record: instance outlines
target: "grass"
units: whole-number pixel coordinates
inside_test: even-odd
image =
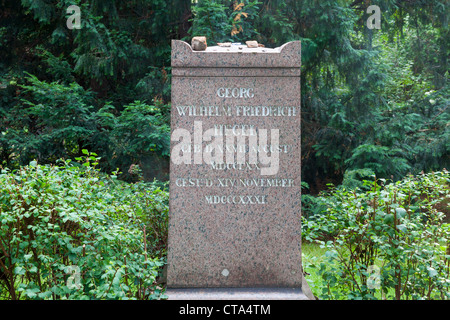
[[[318,275],[318,270],[312,266],[314,265],[318,265],[324,260],[324,256],[327,250],[326,248],[322,248],[317,244],[303,241],[302,246],[302,259],[303,271],[306,272],[305,277],[313,294],[316,296],[318,295],[317,289],[322,287],[322,283],[323,281],[320,275]]]

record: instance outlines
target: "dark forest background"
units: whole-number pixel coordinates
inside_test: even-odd
[[[256,40],[268,47],[276,47],[293,40],[302,40],[302,176],[306,192],[313,194],[325,189],[328,183],[357,186],[361,180],[370,176],[399,180],[409,173],[429,172],[449,168],[450,130],[448,67],[449,47],[448,2],[435,0],[344,0],[338,1],[258,0],[173,0],[85,0],[0,0],[0,166],[14,169],[36,160],[41,164],[55,163],[60,158],[70,159],[81,156],[85,148],[101,157],[99,165],[106,173],[120,168],[122,180],[137,181],[140,171],[146,180],[167,180],[169,167],[171,70],[170,65],[171,38],[189,41],[193,35],[207,35],[209,45],[224,41],[242,42]],[[65,10],[73,3],[81,8],[81,29],[67,29],[66,22],[70,15]],[[366,10],[370,4],[381,8],[381,29],[368,29],[366,22],[370,15]]]

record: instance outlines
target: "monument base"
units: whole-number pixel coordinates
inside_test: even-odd
[[[165,293],[168,297],[168,300],[314,300],[314,297],[309,297],[303,292],[301,288],[167,288]]]

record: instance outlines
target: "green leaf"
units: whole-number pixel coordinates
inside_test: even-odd
[[[406,216],[407,212],[404,208],[399,207],[395,209],[396,212],[398,216],[402,218]]]
[[[38,292],[40,291],[39,288],[34,288],[30,289],[26,289],[25,291],[25,293],[29,298],[33,298],[36,297]]]
[[[19,266],[14,269],[14,274],[19,275],[24,275],[26,271],[23,267]]]
[[[82,149],[82,153],[86,155],[90,154],[89,153],[87,149]]]
[[[389,224],[393,222],[394,220],[394,215],[392,214],[387,214],[384,219],[384,223],[387,224]]]
[[[435,269],[431,267],[427,267],[427,270],[430,277],[434,277],[437,276],[438,272]]]
[[[52,296],[52,292],[50,291],[45,291],[47,292],[42,292],[38,294],[38,296],[40,299],[44,299],[49,298]]]

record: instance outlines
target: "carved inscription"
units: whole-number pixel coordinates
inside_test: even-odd
[[[172,142],[178,143],[173,146],[171,157],[174,163],[195,164],[206,164],[214,171],[254,171],[271,177],[259,178],[219,178],[197,177],[176,177],[175,186],[182,188],[226,188],[241,188],[238,190],[248,190],[249,194],[239,194],[223,195],[210,193],[204,196],[204,204],[211,205],[229,204],[250,205],[262,205],[270,202],[267,194],[253,194],[252,189],[257,188],[290,188],[294,186],[294,180],[276,176],[279,164],[279,155],[290,153],[293,149],[292,145],[279,143],[279,131],[272,129],[269,144],[268,130],[264,128],[258,128],[254,123],[246,123],[244,119],[258,117],[296,117],[300,111],[297,106],[248,106],[244,105],[216,106],[201,106],[190,105],[186,106],[174,106],[179,117],[195,117],[199,119],[203,117],[217,117],[242,119],[242,121],[231,125],[218,122],[211,128],[203,132],[201,121],[194,121],[194,133],[186,129],[176,129],[172,135]],[[235,88],[220,87],[215,89],[215,93],[218,97],[226,99],[250,99],[256,97],[254,88],[233,87]],[[205,146],[204,142],[211,142]]]

